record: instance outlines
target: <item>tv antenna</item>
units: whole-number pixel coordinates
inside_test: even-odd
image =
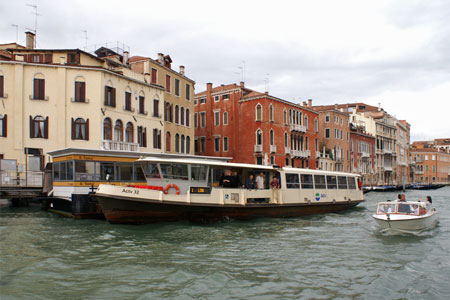
[[[270,76],[270,74],[268,73],[266,73],[266,77],[264,78],[265,84],[265,91],[268,92],[269,92]]]
[[[243,59],[242,64],[243,65],[237,68],[240,69],[240,80],[241,82],[245,82],[245,62]]]
[[[16,27],[16,43],[18,43],[18,25],[16,24],[11,24],[11,26]]]
[[[34,42],[34,48],[36,48],[37,42],[37,17],[41,15],[38,13],[38,9],[37,5],[33,4],[26,4],[26,5],[31,7],[35,10],[33,11],[35,12],[31,13],[35,15],[35,24],[34,31],[33,29],[35,35]]]
[[[82,30],[83,33],[84,31],[85,36],[81,38],[84,38],[85,40],[85,44],[84,51],[86,51],[88,40],[87,30]]]

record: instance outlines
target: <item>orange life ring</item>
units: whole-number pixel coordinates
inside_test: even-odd
[[[165,187],[164,192],[164,194],[168,194],[168,190],[172,187],[176,189],[176,195],[179,195],[180,194],[180,190],[178,186],[174,184],[169,184]]]

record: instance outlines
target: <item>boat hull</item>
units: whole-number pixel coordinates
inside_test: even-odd
[[[437,221],[437,212],[430,213],[431,214],[415,218],[403,219],[392,219],[388,220],[385,215],[373,215],[374,219],[384,232],[385,231],[390,230],[394,230],[404,232],[414,232],[423,230],[428,229],[436,225]]]
[[[333,203],[289,204],[270,204],[266,203],[241,205],[207,205],[153,201],[142,202],[133,200],[126,197],[113,197],[110,195],[104,195],[98,194],[97,198],[101,206],[106,219],[111,223],[137,224],[141,224],[170,221],[180,221],[184,220],[203,223],[215,222],[228,219],[245,220],[267,217],[274,218],[283,218],[326,213],[338,212],[355,206],[365,200],[355,200],[343,202]]]

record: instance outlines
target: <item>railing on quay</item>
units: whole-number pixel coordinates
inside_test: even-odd
[[[24,172],[0,170],[0,187],[30,187],[39,188],[43,187],[44,176],[44,172],[38,171],[28,171]]]

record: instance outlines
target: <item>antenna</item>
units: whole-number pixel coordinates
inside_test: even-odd
[[[265,91],[268,92],[269,92],[269,88],[270,78],[269,79],[270,75],[269,73],[266,73],[266,77],[264,78],[265,84]]]
[[[18,25],[16,24],[11,24],[11,26],[16,27],[16,43],[18,43]]]
[[[245,69],[245,60],[243,60],[242,63],[242,80],[244,83],[246,78]]]
[[[34,43],[34,48],[38,47],[37,46],[37,17],[41,15],[38,12],[37,5],[33,4],[25,4],[28,6],[32,7],[34,9],[34,13],[31,13],[35,15],[35,23],[34,32],[35,36]]]
[[[84,51],[86,51],[88,39],[87,30],[83,30],[81,31],[85,33],[85,36],[81,38],[84,38],[85,40],[85,44]]]

